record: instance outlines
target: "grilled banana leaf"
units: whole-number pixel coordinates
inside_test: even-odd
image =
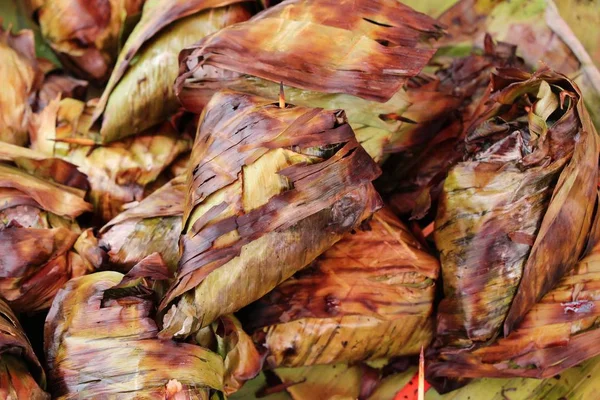
[[[600,292],[600,244],[596,244],[590,253],[579,262],[573,270],[565,275],[525,316],[522,322],[507,337],[499,339],[488,346],[471,352],[461,351],[443,353],[441,362],[429,365],[429,372],[435,375],[469,377],[525,377],[548,378],[558,374],[569,368],[600,354],[599,340],[600,336],[600,308],[597,304]]]
[[[504,324],[504,335],[513,331],[528,311],[574,267],[583,250],[590,230],[596,199],[596,188],[598,177],[598,141],[596,133],[576,85],[563,75],[544,68],[532,75],[515,69],[503,69],[492,77],[492,94],[488,107],[475,119],[466,135],[464,160],[451,169],[445,181],[438,209],[434,238],[441,257],[445,296],[438,309],[437,346],[452,348],[480,347],[498,336]]]
[[[36,93],[40,86],[43,79],[43,74],[39,67],[35,54],[34,34],[29,30],[23,30],[15,34],[3,28],[0,23],[0,74],[4,82],[0,95],[0,141],[23,146],[29,141],[27,131],[32,113],[31,105],[35,100]]]
[[[421,71],[436,50],[425,47],[424,41],[441,35],[441,30],[436,21],[405,6],[394,0],[375,0],[343,1],[319,0],[284,2],[262,12],[249,21],[226,28],[208,37],[181,53],[180,75],[176,82],[175,90],[183,106],[191,111],[199,113],[217,88],[223,87],[276,99],[280,81],[285,85],[286,98],[294,105],[345,110],[359,141],[376,161],[383,160],[385,147],[401,138],[408,143],[419,136],[413,133],[415,122],[430,122],[446,109],[454,98],[433,90],[414,93],[401,89],[405,83]],[[424,99],[431,99],[426,113],[421,108]]]
[[[0,399],[18,399],[47,400],[51,397],[44,391],[46,384],[46,379],[44,371],[34,351],[17,318],[8,305],[0,298]]]
[[[176,272],[179,259],[179,238],[181,231],[183,210],[186,191],[186,184],[184,176],[174,179],[144,199],[140,203],[128,208],[113,219],[100,230],[99,245],[107,251],[109,263],[119,270],[128,270],[147,256],[155,252],[159,253],[166,263],[171,271]]]
[[[263,358],[254,344],[252,340],[243,329],[241,324],[234,315],[229,314],[220,317],[218,321],[213,324],[214,333],[218,343],[218,352],[223,357],[225,370],[224,375],[223,391],[226,395],[230,395],[238,391],[246,381],[250,380],[257,376],[261,370],[263,362]]]
[[[160,305],[166,312],[162,337],[185,337],[208,325],[222,315],[236,311],[258,299],[313,260],[380,207],[380,199],[370,182],[379,175],[380,170],[358,143],[341,110],[334,111],[277,104],[271,100],[226,90],[215,94],[205,111],[191,155],[180,245],[181,255],[176,281]]]
[[[29,0],[29,9],[39,22],[42,34],[56,53],[64,66],[81,77],[99,82],[103,82],[108,79],[118,53],[119,41],[128,19],[140,13],[144,0]]]
[[[32,147],[49,155],[64,159],[78,166],[89,178],[91,188],[90,199],[100,220],[106,222],[117,216],[123,209],[124,204],[141,200],[149,194],[148,189],[175,160],[191,148],[192,140],[185,135],[180,135],[168,121],[139,135],[103,146],[97,146],[84,137],[90,126],[93,104],[88,104],[72,99],[63,99],[60,103],[56,100],[40,114],[38,126],[32,133]]]
[[[49,369],[49,387],[55,399],[83,398],[205,399],[210,399],[211,392],[223,390],[223,361],[219,355],[199,346],[157,339],[158,328],[153,318],[154,309],[153,282],[168,278],[166,266],[157,254],[153,254],[138,264],[126,275],[111,271],[100,272],[71,280],[58,294],[46,319],[45,332],[45,348]]]
[[[406,227],[386,208],[374,214],[372,221],[364,223],[356,233],[348,234],[305,269],[300,271],[259,300],[241,311],[240,316],[246,330],[252,333],[257,347],[267,349],[267,363],[269,367],[290,367],[362,361],[417,354],[422,346],[428,346],[433,336],[433,322],[432,318],[436,279],[439,272],[439,262],[420,245]]]
[[[384,173],[377,186],[381,193],[390,194],[389,201],[395,211],[403,215],[410,215],[414,218],[422,218],[436,202],[441,186],[448,170],[462,158],[461,146],[464,139],[463,133],[484,96],[489,94],[487,89],[490,82],[490,74],[499,67],[523,67],[522,60],[516,56],[516,47],[507,43],[494,43],[490,36],[486,36],[482,51],[478,49],[468,56],[462,57],[440,54],[436,56],[432,62],[436,69],[435,74],[426,85],[408,85],[407,92],[420,92],[433,84],[436,91],[454,97],[456,101],[448,107],[445,119],[441,114],[433,113],[437,117],[427,124],[423,124],[415,130],[416,139],[407,149],[405,140],[398,140],[400,147],[391,149],[392,154],[383,167]],[[430,100],[424,99],[421,105],[423,113],[429,113],[435,99]],[[417,78],[423,79],[424,73]]]
[[[448,27],[448,35],[440,40],[439,46],[452,48],[469,47],[481,40],[485,34],[491,34],[495,40],[505,41],[517,45],[519,49],[519,55],[525,59],[526,64],[537,68],[546,65],[555,70],[566,75],[576,83],[582,91],[590,114],[597,128],[600,128],[600,73],[597,62],[597,50],[600,46],[597,34],[587,29],[588,25],[581,21],[598,18],[598,2],[575,2],[560,0],[520,0],[493,2],[485,0],[461,0],[439,17],[439,21]],[[573,17],[569,11],[581,13],[579,20]],[[586,35],[581,34],[582,27],[588,31]],[[579,33],[579,38],[575,35],[574,31]],[[582,13],[581,9],[589,9]],[[568,18],[569,23],[562,18]]]
[[[29,149],[3,143],[0,147],[0,252],[0,295],[6,299],[14,310],[20,312],[30,312],[48,308],[56,292],[72,277],[83,275],[92,268],[90,262],[98,257],[93,236],[88,231],[82,232],[74,218],[93,208],[84,199],[87,182],[85,175],[78,171],[75,166],[62,160],[49,158]]]
[[[231,24],[247,20],[252,15],[248,3],[241,0],[195,0],[191,1],[149,0],[144,6],[141,19],[132,32],[120,53],[116,66],[104,91],[92,118],[100,125],[98,141],[104,143],[120,140],[127,136],[136,134],[162,122],[180,107],[173,91],[173,83],[178,73],[178,61],[177,56],[180,50],[206,36]]]

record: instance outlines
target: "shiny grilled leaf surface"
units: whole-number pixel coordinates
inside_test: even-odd
[[[267,349],[267,365],[272,368],[281,366],[288,367],[363,361],[397,356],[417,354],[422,346],[428,346],[433,335],[432,314],[436,279],[439,272],[439,262],[416,241],[410,232],[388,208],[374,214],[373,219],[353,233],[348,234],[305,269],[300,271],[262,298],[239,312],[246,330],[252,333],[258,347]]]
[[[0,399],[19,399],[46,400],[51,398],[44,390],[46,385],[46,379],[44,371],[27,338],[17,318],[9,306],[0,298]]]
[[[565,370],[600,354],[599,337],[600,310],[597,303],[600,290],[600,245],[596,244],[591,253],[582,259],[571,272],[567,273],[525,316],[522,322],[507,337],[499,339],[489,346],[470,352],[459,351],[444,353],[443,361],[429,367],[429,373],[447,376],[476,377],[523,377],[548,378],[561,373]]]
[[[380,200],[371,183],[379,174],[379,169],[357,142],[343,112],[292,106],[281,108],[271,100],[231,91],[223,91],[216,94],[205,111],[191,155],[181,243],[181,257],[176,281],[161,304],[162,309],[168,309],[164,321],[164,336],[186,336],[209,324],[221,315],[236,311],[262,296],[310,262],[380,207]]]
[[[93,103],[88,104],[72,99],[63,99],[60,103],[56,100],[41,113],[39,126],[32,134],[33,147],[46,154],[64,159],[76,165],[88,176],[91,188],[89,196],[99,220],[106,222],[117,216],[123,209],[123,205],[135,201],[140,201],[149,194],[147,188],[181,155],[190,150],[192,142],[188,136],[179,134],[169,121],[157,126],[139,135],[105,145],[97,146],[84,137],[90,126]]]
[[[223,383],[223,362],[220,356],[199,346],[157,339],[158,328],[153,318],[155,311],[152,287],[152,280],[166,277],[166,266],[156,254],[145,258],[125,276],[117,272],[109,271],[101,272],[71,280],[59,293],[46,319],[45,332],[45,348],[49,369],[50,388],[54,397],[60,399],[83,398],[124,398],[163,399],[167,398],[188,399],[208,399],[212,390],[221,390]]]
[[[107,81],[117,56],[119,39],[127,17],[140,13],[144,0],[40,0],[30,2],[30,10],[35,16],[39,22],[42,34],[56,53],[64,66],[81,77],[99,82]]]
[[[435,241],[441,256],[445,298],[440,305],[438,313],[438,346],[468,347],[482,345],[498,336],[504,324],[504,334],[510,333],[533,306],[567,273],[573,268],[583,250],[590,230],[596,198],[598,151],[597,135],[581,99],[579,89],[563,75],[544,69],[532,75],[513,69],[505,69],[493,77],[493,92],[489,106],[473,123],[467,133],[465,160],[451,169],[445,181],[436,220]]]
[[[178,93],[191,87],[206,89],[218,81],[242,74],[247,74],[303,89],[327,93],[343,93],[381,102],[387,101],[400,89],[407,79],[418,74],[433,54],[434,50],[421,48],[417,46],[422,37],[435,37],[441,33],[440,28],[434,20],[393,0],[361,1],[345,1],[312,0],[308,1],[287,1],[264,11],[248,22],[230,27],[208,37],[192,47],[182,52],[181,73],[176,85]]]
[[[231,24],[247,20],[251,15],[250,10],[243,0],[195,0],[191,1],[151,0],[145,2],[141,18],[121,50],[116,66],[104,91],[92,118],[100,127],[99,141],[103,143],[115,141],[140,132],[162,122],[179,108],[173,90],[173,82],[177,78],[178,54],[181,49],[222,28]]]

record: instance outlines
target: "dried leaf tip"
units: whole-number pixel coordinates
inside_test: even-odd
[[[279,101],[279,106],[282,110],[283,109],[286,107],[285,99],[285,95],[283,86],[283,82],[280,82]]]

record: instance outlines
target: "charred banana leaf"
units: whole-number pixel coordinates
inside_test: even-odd
[[[300,271],[262,298],[240,312],[245,329],[252,333],[258,347],[267,349],[267,364],[272,368],[365,361],[398,356],[417,354],[422,346],[428,346],[433,336],[432,314],[436,279],[439,272],[439,262],[422,247],[388,208],[374,214],[372,221],[364,223],[356,233],[348,234],[305,269]]]
[[[587,28],[590,22],[599,16],[597,2],[575,2],[559,0],[515,0],[511,1],[461,0],[439,17],[440,22],[448,27],[448,35],[439,41],[441,47],[469,47],[478,42],[488,33],[495,39],[515,44],[519,49],[519,55],[523,57],[528,65],[538,69],[541,65],[540,61],[551,68],[566,75],[578,85],[583,93],[590,114],[597,128],[600,127],[600,74],[598,60],[599,37],[597,33]],[[583,30],[588,31],[583,35]]]
[[[158,254],[153,254],[138,264],[126,275],[111,271],[100,272],[71,280],[58,294],[46,319],[45,332],[45,348],[49,370],[49,385],[54,398],[60,399],[79,398],[209,399],[211,391],[221,391],[223,383],[223,362],[220,356],[196,345],[157,340],[158,328],[152,316],[155,310],[153,284],[168,277],[166,266]]]
[[[566,274],[525,316],[523,320],[513,332],[486,347],[471,352],[459,351],[442,353],[442,361],[428,366],[430,374],[455,377],[524,377],[547,378],[554,376],[573,366],[600,354],[600,306],[597,301],[600,296],[600,245],[596,244],[590,253],[578,263],[572,272]]]
[[[407,146],[406,140],[399,140],[396,149],[393,145],[389,152],[393,153],[383,166],[384,173],[377,186],[381,193],[390,194],[389,202],[396,212],[419,219],[425,216],[431,207],[435,205],[444,179],[449,169],[462,159],[462,145],[464,132],[483,97],[489,95],[490,74],[500,67],[520,67],[524,64],[516,55],[516,47],[507,43],[494,43],[490,36],[485,36],[483,50],[478,49],[466,57],[460,57],[437,55],[432,62],[437,69],[432,77],[422,74],[408,83],[406,93],[420,93],[433,90],[454,98],[455,102],[450,102],[444,113],[434,113],[430,123],[421,123],[414,131],[414,140]],[[421,107],[421,113],[428,114],[434,109],[436,98],[428,99],[420,99],[415,95]]]
[[[236,311],[258,299],[311,262],[380,207],[380,200],[371,183],[381,171],[358,143],[341,110],[331,111],[275,103],[271,100],[226,90],[216,94],[205,110],[191,156],[180,246],[182,256],[176,281],[161,304],[165,311],[163,337],[185,337],[208,325],[222,315]]]
[[[44,371],[34,351],[17,318],[8,305],[0,298],[0,399],[16,399],[49,400],[50,396],[44,391],[46,384],[46,379]]]
[[[454,347],[476,347],[496,338],[504,324],[504,335],[509,334],[532,307],[572,269],[581,255],[590,230],[595,203],[598,172],[598,142],[596,133],[576,85],[563,75],[544,68],[533,75],[514,69],[505,69],[492,77],[492,103],[473,123],[467,132],[465,142],[466,158],[451,169],[445,181],[436,219],[435,242],[441,256],[445,296],[438,310],[438,345]]]
[[[0,255],[0,295],[6,299],[15,311],[26,312],[41,310],[49,307],[56,292],[72,277],[83,275],[91,269],[89,261],[97,256],[94,237],[87,231],[82,233],[74,218],[92,209],[91,205],[83,200],[87,185],[86,177],[74,165],[59,159],[52,159],[29,149],[2,143],[0,149]]]
[[[155,252],[159,253],[171,271],[176,272],[179,259],[179,237],[181,232],[183,211],[186,191],[185,176],[174,179],[153,193],[136,205],[125,210],[107,224],[100,230],[99,245],[107,251],[109,263],[120,270],[128,270],[147,256]]]
[[[240,0],[152,0],[145,3],[141,19],[132,32],[120,53],[116,65],[92,118],[100,125],[98,142],[105,143],[115,141],[141,132],[163,121],[177,110],[179,106],[173,91],[173,85],[178,73],[178,55],[179,51],[204,37],[229,25],[246,20],[252,16],[249,6],[252,2]]]
[[[183,106],[198,114],[217,88],[223,87],[276,99],[280,82],[284,83],[286,96],[293,105],[331,109],[344,109],[360,143],[377,162],[383,160],[385,147],[401,138],[410,143],[415,122],[433,121],[437,113],[443,112],[453,99],[434,90],[415,94],[408,93],[401,88],[411,78],[417,75],[430,59],[435,50],[421,46],[422,42],[440,35],[442,31],[436,21],[394,0],[370,0],[348,1],[314,0],[284,2],[262,12],[249,21],[226,28],[208,37],[181,53],[180,75],[174,88]],[[427,114],[419,106],[423,98],[431,99]]]
[[[42,33],[65,67],[82,77],[99,82],[106,81],[111,71],[118,53],[119,41],[128,20],[140,12],[145,0],[28,0],[29,8],[39,22]]]
[[[90,126],[93,104],[88,104],[72,99],[65,99],[59,102],[55,101],[40,114],[38,127],[32,136],[32,147],[49,155],[64,159],[78,166],[89,178],[91,188],[90,195],[96,214],[100,220],[106,222],[117,216],[123,209],[123,205],[135,201],[140,201],[149,194],[148,189],[177,158],[191,148],[192,141],[188,136],[179,134],[170,122],[166,122],[147,131],[140,135],[102,146],[97,146],[84,137]]]
[[[34,36],[32,30],[23,30],[15,34],[3,28],[0,23],[0,74],[4,82],[0,95],[0,141],[22,146],[28,143],[28,135],[27,131],[32,113],[31,105],[35,100],[36,93],[43,79],[43,74],[39,67],[35,54]]]

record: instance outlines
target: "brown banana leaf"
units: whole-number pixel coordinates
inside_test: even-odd
[[[47,400],[51,398],[44,390],[46,386],[46,379],[44,371],[35,353],[16,316],[6,303],[0,298],[0,399],[18,399]]]
[[[98,142],[105,143],[123,139],[127,136],[136,134],[162,122],[180,107],[173,91],[173,83],[178,73],[178,61],[177,56],[180,50],[206,36],[228,25],[247,20],[252,14],[248,3],[243,0],[195,0],[191,1],[149,0],[144,6],[141,19],[132,32],[120,53],[116,66],[93,114],[93,120],[100,126]]]
[[[439,114],[435,114],[437,118],[415,130],[414,136],[420,141],[411,143],[408,149],[406,139],[399,140],[400,148],[389,150],[393,153],[383,166],[384,174],[379,180],[377,186],[381,193],[390,193],[389,201],[396,212],[404,215],[408,214],[417,219],[424,217],[431,205],[435,203],[447,171],[462,158],[461,146],[465,127],[469,126],[469,120],[474,114],[483,97],[489,94],[488,88],[491,73],[500,67],[523,67],[522,60],[516,57],[516,46],[501,42],[495,44],[490,36],[485,36],[483,49],[465,57],[457,57],[440,55],[435,57],[432,63],[436,68],[435,74],[430,80],[435,83],[435,90],[455,97],[457,101],[449,108],[445,119]],[[424,85],[408,85],[407,92],[420,92],[432,83]],[[421,106],[425,114],[431,107],[431,101],[425,100]]]
[[[51,101],[59,96],[62,98],[74,98],[82,100],[85,98],[88,86],[88,82],[84,80],[74,78],[66,73],[62,70],[57,68],[51,63],[44,59],[38,59],[38,62],[44,74],[44,79],[41,86],[38,91],[34,111],[38,112],[44,109]]]
[[[79,398],[209,399],[211,391],[220,391],[223,386],[223,362],[220,356],[199,346],[157,339],[158,328],[153,318],[154,306],[152,281],[168,278],[166,266],[155,253],[143,260],[126,275],[111,271],[100,272],[71,280],[58,294],[46,319],[45,332],[45,348],[49,369],[49,386],[55,399]]]
[[[34,36],[31,30],[23,30],[15,34],[3,28],[0,22],[0,74],[4,82],[3,88],[0,92],[0,141],[23,146],[28,142],[27,128],[32,114],[31,104],[35,101],[36,93],[40,86],[43,79],[43,73],[39,67],[35,54]]]
[[[234,312],[258,299],[305,266],[380,207],[380,200],[371,183],[381,171],[358,143],[341,110],[332,111],[286,105],[282,108],[271,100],[226,90],[216,94],[205,110],[191,156],[186,200],[183,219],[183,235],[180,242],[181,258],[176,280],[161,304],[161,309],[166,311],[162,335],[166,337],[185,337],[208,325],[222,315]]]
[[[287,1],[262,12],[249,21],[226,28],[206,38],[180,54],[180,75],[176,83],[175,90],[183,106],[190,111],[199,113],[217,88],[224,87],[265,97],[277,98],[280,81],[285,85],[286,98],[293,104],[309,107],[320,107],[330,109],[344,109],[359,141],[371,156],[378,162],[384,158],[384,148],[399,137],[408,142],[418,136],[411,134],[415,122],[432,121],[454,101],[451,97],[432,90],[409,94],[401,88],[405,83],[421,71],[435,51],[425,47],[424,42],[441,34],[441,30],[436,21],[405,6],[394,0],[371,0],[349,1],[311,0],[307,1]],[[423,99],[431,99],[426,113],[419,106]]]
[[[34,0],[29,0],[29,9],[39,22],[42,34],[56,53],[64,66],[74,73],[86,79],[92,80],[100,83],[107,80],[117,57],[120,37],[124,30],[127,19],[141,12],[144,0]]]
[[[40,114],[38,126],[32,133],[32,147],[46,154],[64,159],[78,166],[89,178],[91,188],[90,199],[94,206],[95,212],[99,219],[106,222],[117,216],[123,209],[124,204],[141,200],[149,194],[147,187],[159,178],[172,162],[191,148],[192,139],[178,133],[168,121],[137,136],[103,146],[96,146],[85,138],[93,106],[73,99],[63,99],[60,103],[56,100]]]
[[[252,334],[257,346],[267,350],[267,363],[269,367],[290,367],[363,361],[417,354],[421,348],[429,345],[434,331],[432,318],[436,279],[439,272],[439,262],[422,247],[408,230],[389,209],[381,209],[355,233],[348,234],[305,269],[298,272],[261,299],[242,310],[240,314],[245,329]]]
[[[179,256],[179,237],[181,232],[183,211],[186,192],[186,181],[182,176],[172,180],[137,204],[120,213],[100,230],[99,245],[107,251],[109,263],[119,270],[127,271],[137,263],[147,256],[155,252],[159,253],[171,271],[176,272]]]
[[[72,277],[86,274],[92,267],[90,262],[98,256],[94,238],[87,231],[82,233],[74,218],[91,209],[91,205],[83,200],[87,181],[74,165],[58,159],[46,158],[34,151],[5,143],[0,146],[0,252],[0,295],[5,298],[16,311],[35,311],[48,308],[56,292]],[[74,185],[69,187],[63,184]]]
[[[263,358],[255,346],[252,340],[243,329],[241,324],[234,315],[228,314],[220,317],[218,321],[214,324],[214,331],[218,344],[218,352],[224,359],[224,367],[225,371],[224,376],[223,391],[226,395],[230,395],[238,391],[246,381],[250,380],[258,375],[261,370],[263,362]]]
[[[507,337],[499,339],[488,346],[471,352],[457,351],[443,353],[440,361],[428,366],[429,372],[435,375],[469,377],[524,377],[547,378],[554,376],[575,365],[600,354],[599,342],[600,338],[600,308],[597,304],[600,292],[600,244],[596,244],[591,253],[582,259],[571,272],[567,273],[525,316],[522,322]]]
[[[590,230],[596,199],[596,188],[598,177],[598,141],[596,133],[576,85],[563,75],[544,68],[533,75],[514,69],[503,69],[492,77],[492,94],[486,110],[476,118],[466,134],[464,160],[451,169],[445,181],[438,211],[434,238],[441,257],[445,297],[438,308],[437,345],[462,348],[479,347],[496,338],[504,324],[504,334],[509,335],[530,309],[574,267],[584,248]]]
[[[578,85],[583,93],[588,110],[597,128],[600,127],[600,72],[593,58],[597,54],[592,51],[599,48],[598,35],[592,31],[582,36],[581,31],[589,26],[581,20],[598,18],[598,6],[593,2],[581,2],[542,0],[515,0],[509,1],[461,0],[439,17],[440,22],[447,26],[448,35],[439,41],[441,47],[470,47],[473,42],[478,43],[488,32],[494,39],[516,44],[527,65],[538,68],[546,65],[555,70],[566,75]],[[569,12],[581,12],[582,9],[589,9],[578,19],[573,19]],[[578,32],[580,39],[584,41],[584,47],[573,31]],[[562,17],[569,18],[569,25]]]

